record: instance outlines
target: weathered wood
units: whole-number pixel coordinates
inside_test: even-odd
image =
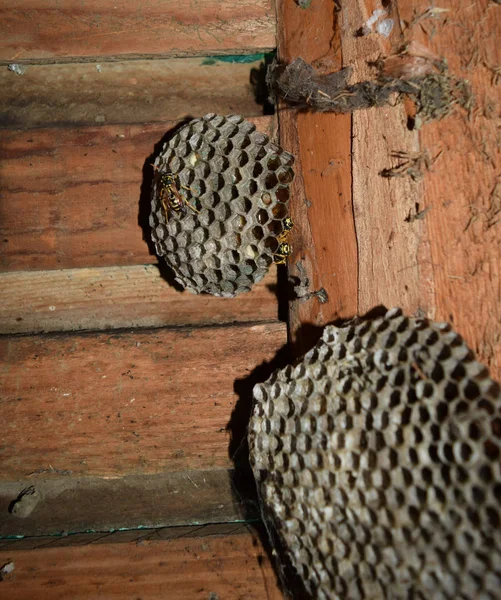
[[[210,112],[225,114],[234,113],[250,116],[262,114],[262,108],[256,102],[250,79],[250,70],[259,68],[260,60],[244,64],[223,62],[217,59],[186,58],[91,63],[40,65],[26,66],[22,77],[6,68],[0,68],[0,127],[17,128],[87,125],[181,120],[188,117],[198,117]]]
[[[291,336],[297,354],[301,354],[311,346],[318,334],[317,327],[334,320],[353,316],[357,311],[357,247],[351,201],[351,117],[347,115],[321,114],[300,114],[287,109],[280,112],[280,136],[283,145],[295,154],[297,171],[303,174],[294,182],[292,214],[296,226],[291,234],[293,253],[289,263],[289,273],[295,283],[301,286],[300,297],[291,300],[289,313]],[[335,30],[337,19],[334,3],[314,1],[308,9],[302,9],[296,3],[281,0],[278,4],[279,58],[287,63],[300,56],[326,72],[333,71],[340,66],[339,40]],[[322,288],[326,301],[323,305],[320,301]]]
[[[494,377],[501,380],[501,190],[500,99],[499,66],[501,62],[501,7],[487,0],[463,3],[458,0],[447,0],[440,3],[440,8],[448,11],[426,18],[427,3],[423,1],[412,3],[399,2],[399,14],[407,22],[422,15],[417,24],[405,30],[405,39],[418,41],[435,53],[446,58],[452,73],[470,81],[477,105],[470,116],[460,111],[443,120],[425,125],[420,132],[421,151],[427,150],[432,157],[442,154],[425,177],[420,205],[421,209],[430,208],[425,218],[428,233],[422,244],[427,254],[427,266],[432,276],[434,300],[428,310],[435,319],[451,321],[482,360],[489,366]]]
[[[0,552],[0,564],[14,561],[14,572],[1,582],[3,600],[30,599],[72,599],[124,597],[162,600],[166,598],[211,600],[226,598],[252,600],[280,600],[282,596],[278,588],[272,567],[256,534],[248,532],[219,537],[187,538],[124,544],[92,544],[81,547],[45,548],[36,550]]]
[[[3,131],[0,141],[0,177],[2,181],[2,193],[0,197],[0,238],[2,246],[0,257],[0,271],[46,269],[141,264],[157,262],[150,245],[150,231],[148,222],[152,169],[149,165],[154,154],[160,150],[162,138],[179,123],[166,122],[140,125],[117,125],[62,129],[56,128],[21,131]],[[269,117],[256,117],[251,119],[260,130],[273,135],[273,119]]]
[[[353,116],[352,174],[353,188],[353,207],[357,237],[359,274],[358,283],[358,313],[364,314],[380,304],[388,307],[399,306],[413,314],[418,307],[428,310],[431,298],[426,296],[427,288],[423,284],[423,271],[428,266],[420,264],[419,245],[425,226],[422,219],[406,222],[406,218],[414,212],[421,195],[421,184],[408,178],[383,178],[380,173],[394,164],[392,153],[397,152],[411,153],[419,151],[418,132],[408,130],[406,113],[403,104],[358,111]],[[402,42],[397,21],[389,41],[377,33],[356,37],[352,33],[361,29],[371,16],[374,7],[370,1],[358,0],[345,6],[341,14],[341,32],[344,66],[352,66],[354,70],[354,79],[363,80],[374,76],[368,64],[391,52],[392,44],[394,51]]]
[[[23,271],[0,274],[0,330],[1,334],[114,329],[120,328],[220,324],[224,323],[270,321],[277,319],[278,315],[276,267],[272,267],[269,274],[247,294],[243,294],[233,299],[218,298],[208,295],[197,296],[186,292],[179,292],[167,282],[156,264],[143,266],[90,268],[47,271]]]
[[[66,0],[63,5],[57,0],[25,1],[21,4],[12,0],[3,0],[0,11],[0,59],[9,62],[28,60],[51,60],[72,57],[83,57],[164,55],[229,54],[274,48],[275,42],[275,20],[270,0],[240,0],[236,6],[233,0],[204,0],[194,3],[166,0],[160,3],[154,0],[124,0],[118,4],[115,0],[88,0],[83,4],[78,0]]]
[[[258,517],[257,507],[247,498],[243,498],[233,483],[234,471],[221,470],[189,471],[142,476],[129,476],[122,478],[96,478],[65,476],[47,473],[36,474],[22,481],[0,483],[0,538],[26,536],[71,535],[88,531],[105,532],[121,529],[135,529],[140,530],[166,527],[235,522]],[[8,510],[18,497],[18,511],[13,514]],[[31,487],[35,488],[32,493],[20,498],[21,493]]]
[[[259,380],[266,378],[277,365],[274,359],[278,350],[286,344],[286,326],[280,322],[267,325],[220,327],[174,330],[158,330],[113,334],[25,337],[3,337],[0,341],[2,369],[0,387],[2,394],[0,405],[2,467],[0,479],[14,481],[41,470],[71,471],[72,476],[119,476],[127,474],[148,474],[196,469],[230,468],[232,464],[228,448],[231,431],[227,429],[233,410],[245,413],[256,376],[251,372],[258,368]]]

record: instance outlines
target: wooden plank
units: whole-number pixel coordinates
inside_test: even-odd
[[[151,124],[39,129],[27,131],[3,131],[0,142],[0,178],[3,184],[0,199],[0,239],[3,247],[0,256],[0,271],[31,270],[156,263],[150,240],[149,217],[152,170],[149,164],[161,147],[161,139],[179,123],[165,122]],[[261,131],[273,135],[273,119],[269,117],[256,117],[251,119]]]
[[[251,518],[257,520],[259,513],[251,498],[242,496],[241,487],[237,490],[234,483],[234,471],[220,470],[188,471],[142,476],[129,476],[121,478],[79,478],[48,473],[35,474],[27,480],[0,483],[0,538],[62,535],[74,538],[75,534],[89,531],[98,532],[133,529],[138,530],[137,537],[145,534],[144,530],[173,527],[242,521]],[[11,513],[8,508],[19,498],[18,509]],[[33,493],[21,497],[22,492],[33,487]]]
[[[271,600],[278,600],[283,597],[277,586],[273,569],[256,534],[247,533],[222,536],[184,539],[123,544],[93,544],[81,547],[46,548],[33,551],[0,552],[0,564],[14,561],[14,571],[1,582],[3,600],[14,600],[23,598],[44,599],[50,595],[50,599],[106,598],[117,597],[140,598],[149,600],[166,598],[212,600],[227,598],[251,600],[260,600],[265,597]]]
[[[501,62],[501,8],[488,0],[466,3],[455,0],[446,0],[439,5],[447,11],[436,18],[426,18],[427,3],[421,0],[412,4],[399,1],[399,12],[405,21],[424,15],[417,24],[405,31],[406,39],[416,40],[447,60],[452,73],[470,81],[477,106],[470,116],[458,112],[444,120],[425,125],[420,132],[420,146],[432,156],[442,154],[425,177],[420,207],[429,210],[426,216],[427,235],[421,244],[426,247],[433,285],[434,301],[429,308],[429,314],[439,320],[450,320],[482,360],[489,366],[494,377],[501,380],[501,202],[500,87],[496,72]]]
[[[150,327],[219,324],[237,322],[252,322],[277,320],[278,314],[276,267],[272,267],[269,274],[247,294],[243,294],[234,299],[217,298],[209,295],[198,296],[178,291],[167,282],[156,264],[142,266],[91,268],[46,271],[23,271],[0,274],[0,334],[113,329],[135,327]]]
[[[414,153],[419,150],[418,133],[407,129],[407,117],[403,103],[397,105],[358,111],[353,114],[353,146],[352,151],[353,207],[359,252],[358,312],[363,315],[380,304],[388,307],[397,306],[412,314],[420,307],[427,311],[432,300],[425,282],[427,265],[421,262],[420,245],[426,226],[423,220],[405,221],[419,203],[422,191],[422,184],[408,178],[383,178],[380,173],[393,164],[392,152]],[[352,66],[355,80],[372,79],[373,73],[368,65],[379,57],[389,54],[403,42],[396,14],[389,5],[387,17],[394,17],[395,25],[389,40],[377,33],[356,37],[352,33],[361,29],[376,8],[375,3],[358,0],[343,8],[341,15],[341,34],[344,66]]]
[[[0,12],[0,59],[9,62],[25,60],[50,60],[73,57],[164,55],[230,54],[274,48],[275,42],[275,21],[270,0],[240,0],[236,6],[234,0],[201,0],[195,3],[186,3],[175,0],[144,0],[138,3],[134,0],[86,0],[83,4],[78,0],[66,0],[63,5],[57,0],[24,0],[22,4],[11,0],[3,0]]]
[[[270,324],[173,330],[164,329],[117,334],[5,337],[1,339],[0,421],[4,424],[0,435],[1,479],[15,481],[45,469],[70,472],[74,476],[119,476],[127,474],[148,474],[196,469],[226,469],[232,466],[228,445],[232,433],[234,442],[238,427],[244,428],[252,386],[258,381],[266,379],[276,367],[283,366],[275,355],[286,343],[286,325],[281,323]]]
[[[262,114],[262,108],[256,102],[250,79],[250,70],[259,68],[259,59],[244,64],[223,62],[216,59],[187,58],[90,63],[41,65],[28,65],[21,76],[5,68],[0,69],[0,127],[27,128],[54,126],[109,124],[183,120],[188,117],[198,117],[210,112],[223,114],[234,113],[250,116]]]
[[[280,136],[282,144],[296,155],[296,172],[301,173],[294,182],[291,212],[296,226],[291,233],[293,253],[289,263],[289,274],[302,289],[301,295],[290,303],[290,321],[291,337],[295,353],[300,355],[310,348],[318,336],[319,327],[334,320],[353,316],[357,310],[357,246],[351,202],[351,116],[314,113],[299,113],[287,109],[280,112]],[[289,63],[299,56],[326,72],[336,70],[340,66],[339,41],[336,31],[337,15],[331,3],[313,2],[308,9],[302,9],[296,3],[280,0],[278,6],[279,56],[281,61]],[[324,289],[326,302],[322,304],[315,293]]]

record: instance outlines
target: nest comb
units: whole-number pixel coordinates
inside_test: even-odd
[[[273,261],[280,243],[277,237],[285,231],[284,221],[288,214],[289,186],[293,179],[293,156],[271,142],[267,136],[257,131],[253,124],[236,115],[226,117],[209,114],[202,118],[195,119],[178,131],[164,147],[154,164],[155,172],[152,191],[150,223],[157,254],[162,256],[173,271],[177,282],[184,288],[195,293],[206,292],[217,296],[230,297],[250,290],[252,285],[263,279]],[[178,190],[195,210],[186,205],[182,211],[165,211],[160,200],[161,173],[172,172]]]
[[[249,427],[251,462],[263,506],[264,518],[279,536],[289,558],[313,598],[480,599],[501,597],[501,543],[500,520],[501,486],[501,389],[449,325],[403,316],[399,310],[391,310],[384,317],[343,327],[326,326],[321,340],[296,367],[275,372],[267,382],[254,387],[255,404]]]

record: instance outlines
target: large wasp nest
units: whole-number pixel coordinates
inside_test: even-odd
[[[270,142],[267,136],[257,131],[253,124],[236,115],[226,117],[209,114],[202,118],[195,119],[178,131],[164,147],[154,164],[155,173],[153,184],[150,223],[157,253],[164,258],[173,271],[177,282],[193,293],[207,292],[217,296],[231,297],[250,290],[251,286],[262,279],[270,266],[280,255],[281,244],[285,240],[290,186],[294,176],[292,168],[293,156]],[[174,191],[164,176],[172,172]]]
[[[251,461],[263,504],[264,515],[277,531],[291,561],[313,598],[474,599],[500,598],[501,591],[500,477],[501,389],[449,325],[404,316],[397,309],[380,318],[343,327],[326,326],[321,340],[295,368],[288,367],[254,388],[255,404],[249,430]]]

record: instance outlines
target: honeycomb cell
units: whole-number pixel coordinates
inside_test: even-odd
[[[291,563],[301,575],[311,598],[461,598],[498,597],[501,568],[501,395],[499,385],[490,379],[485,368],[474,360],[471,351],[449,326],[422,319],[406,318],[398,308],[379,318],[344,327],[327,326],[319,343],[294,367],[275,372],[266,383],[256,386],[248,436],[251,462],[268,526],[279,537]],[[275,237],[264,238],[265,247]]]

